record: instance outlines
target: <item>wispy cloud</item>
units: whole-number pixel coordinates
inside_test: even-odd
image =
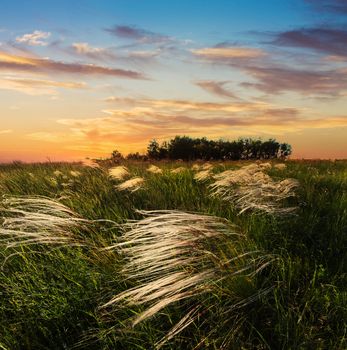
[[[107,67],[93,64],[68,63],[49,59],[37,58],[13,55],[3,51],[0,51],[0,70],[7,71],[15,71],[38,72],[70,74],[83,75],[97,75],[110,76],[122,78],[139,79],[147,79],[142,73],[134,71]]]
[[[110,97],[105,100],[111,102],[118,107],[120,106],[141,107],[157,110],[161,110],[165,111],[169,110],[177,112],[192,111],[196,111],[200,113],[206,113],[210,114],[212,112],[215,114],[220,112],[223,113],[228,113],[244,111],[261,110],[269,108],[269,104],[262,102],[236,102],[228,103],[206,102],[185,100],[163,99],[144,99],[126,98]]]
[[[246,60],[255,59],[266,56],[266,52],[261,49],[244,47],[239,47],[233,46],[235,47],[209,47],[198,49],[194,49],[190,51],[196,56],[203,59],[222,62],[227,63],[231,63],[238,60]]]
[[[51,34],[50,32],[45,32],[37,30],[36,29],[33,33],[23,34],[25,35],[16,37],[16,42],[21,43],[27,44],[31,46],[45,46],[48,44],[45,39],[49,38]]]
[[[125,119],[128,125],[135,125],[147,127],[150,126],[154,128],[162,129],[167,131],[179,127],[183,130],[204,133],[209,131],[202,129],[211,127],[236,126],[258,126],[265,125],[269,126],[280,125],[289,125],[297,122],[301,120],[299,111],[294,108],[269,108],[264,110],[250,111],[246,114],[243,112],[236,112],[231,115],[227,113],[212,117],[205,115],[204,110],[200,110],[201,113],[191,113],[187,112],[181,114],[173,112],[169,113],[153,111],[142,111],[138,109],[134,109],[126,112],[118,110],[107,110],[105,111],[113,117],[112,122],[116,119]],[[224,130],[220,129],[220,132],[224,134]]]
[[[76,42],[71,45],[71,48],[72,52],[78,55],[98,60],[114,60],[118,58],[116,54],[111,51],[110,49],[104,48],[93,47],[89,44],[86,42]]]
[[[22,92],[31,95],[48,95],[57,93],[57,88],[70,89],[81,89],[86,87],[86,84],[82,82],[60,81],[47,80],[27,78],[11,77],[0,77],[0,89],[11,90]]]
[[[313,27],[311,28],[305,28],[282,32],[277,34],[272,42],[274,44],[280,46],[284,46],[308,49],[314,50],[318,52],[328,54],[330,55],[343,56],[347,57],[347,30],[343,29],[330,28],[326,27]]]
[[[112,27],[104,29],[108,32],[120,38],[131,40],[143,44],[160,44],[167,43],[173,40],[168,36],[143,29],[135,26],[121,25],[116,25]]]
[[[198,81],[194,84],[200,87],[206,91],[212,94],[220,97],[227,98],[238,99],[234,93],[224,87],[225,85],[229,83],[229,81],[219,81],[205,80],[201,80],[203,81]]]
[[[311,111],[287,107],[282,107],[260,102],[237,102],[223,103],[201,102],[185,100],[163,100],[149,99],[121,98],[112,97],[107,100],[112,107],[104,110],[105,116],[94,118],[79,119],[75,118],[58,120],[59,127],[57,132],[36,132],[27,136],[32,139],[59,144],[62,148],[87,153],[93,150],[93,154],[103,155],[109,153],[115,146],[123,152],[143,150],[144,145],[151,139],[165,140],[179,134],[184,134],[198,137],[205,136],[212,138],[226,138],[250,135],[280,135],[290,132],[295,132],[313,128],[330,128],[347,126],[347,116],[338,116],[326,118],[321,117]]]
[[[158,48],[154,48],[143,50],[136,49],[133,45],[124,47],[110,47],[106,48],[92,47],[89,43],[85,42],[77,42],[63,50],[73,55],[73,56],[90,60],[98,62],[98,61],[105,62],[120,62],[124,64],[129,64],[134,65],[138,68],[144,65],[158,63],[155,59],[162,54],[162,49]]]
[[[245,87],[252,87],[270,94],[275,94],[288,91],[298,92],[304,96],[312,95],[329,96],[343,96],[347,90],[347,76],[346,72],[339,70],[314,71],[301,69],[301,70],[289,67],[266,67],[248,66],[243,69],[258,81],[254,83],[246,82],[242,84]]]
[[[260,130],[267,134],[277,134],[300,131],[309,128],[330,128],[347,126],[347,117],[315,118],[308,119],[300,114],[298,110],[289,108],[285,109],[271,109],[261,112],[254,112],[246,117],[240,113],[233,116],[207,117],[199,117],[195,115],[166,114],[153,111],[149,112],[141,112],[137,108],[127,112],[116,110],[107,111],[110,116],[83,120],[75,119],[62,119],[57,122],[68,127],[72,143],[83,144],[102,145],[106,148],[115,144],[120,145],[126,143],[127,147],[139,150],[150,138],[166,139],[182,133],[194,136],[223,137],[237,136],[230,131],[236,128],[238,133],[259,135]],[[63,140],[67,140],[66,135]]]
[[[321,97],[340,97],[345,95],[347,88],[347,75],[344,70],[333,67],[329,69],[323,68],[322,64],[308,67],[296,68],[292,62],[288,61],[282,62],[263,50],[242,48],[240,52],[235,48],[219,48],[213,47],[200,50],[194,50],[193,53],[198,57],[204,59],[207,63],[228,66],[249,75],[253,79],[244,82],[240,86],[247,88],[253,88],[268,94],[278,94],[284,92],[295,92],[304,96]],[[339,43],[331,44],[333,46],[340,47],[340,51],[334,50],[340,52],[346,49],[342,45],[342,40],[343,33],[334,33],[338,36],[341,35]],[[329,39],[320,38],[321,44]],[[313,42],[307,41],[311,44],[305,43],[306,46],[313,46]]]

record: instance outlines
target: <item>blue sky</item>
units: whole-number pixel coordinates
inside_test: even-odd
[[[264,138],[273,137],[292,144],[295,157],[346,158],[347,104],[347,3],[343,0],[302,0],[280,1],[271,0],[187,1],[120,0],[106,1],[6,1],[2,2],[0,18],[0,160],[42,160],[46,158],[72,160],[90,156],[107,156],[115,147],[125,153],[132,151],[144,151],[151,137],[162,141],[179,134],[217,138],[259,137]]]

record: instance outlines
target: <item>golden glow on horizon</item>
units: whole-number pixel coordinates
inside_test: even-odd
[[[183,43],[164,37],[171,45],[177,45],[171,51],[151,42],[145,49],[135,40],[134,48],[128,47],[122,56],[111,48],[95,46],[85,41],[73,42],[68,47],[58,43],[52,50],[48,44],[40,47],[40,56],[34,49],[11,47],[2,44],[0,54],[0,89],[2,93],[0,135],[0,160],[21,159],[29,161],[40,160],[80,160],[86,157],[107,157],[115,148],[125,154],[138,151],[145,152],[148,142],[155,137],[159,142],[181,135],[196,137],[235,139],[240,137],[273,138],[293,144],[294,157],[308,157],[347,158],[347,145],[342,136],[347,127],[346,101],[347,97],[347,74],[339,55],[324,55],[320,60],[325,67],[320,71],[311,71],[283,64],[280,68],[276,53],[258,48],[242,46],[189,47],[190,43]],[[45,50],[54,55],[59,49],[61,54],[57,59],[41,53]],[[115,68],[113,64],[120,64],[121,68]],[[67,59],[70,54],[74,59]]]

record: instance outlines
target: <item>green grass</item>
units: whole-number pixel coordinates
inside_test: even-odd
[[[164,345],[164,349],[347,349],[347,261],[346,257],[347,229],[347,161],[287,161],[285,170],[270,169],[266,172],[276,180],[295,177],[299,182],[296,197],[287,199],[285,205],[298,207],[294,215],[282,216],[250,212],[239,215],[233,204],[209,195],[211,180],[202,183],[195,181],[191,163],[158,163],[164,174],[152,174],[146,171],[148,163],[135,162],[125,163],[132,175],[145,177],[145,187],[133,193],[117,191],[115,186],[121,182],[110,178],[106,169],[94,169],[75,164],[56,163],[0,165],[0,192],[2,196],[45,196],[59,201],[85,219],[98,220],[76,233],[88,243],[84,246],[60,246],[45,244],[25,245],[9,248],[3,239],[0,245],[0,349],[150,349],[191,309],[198,305],[204,305],[195,320],[179,334]],[[244,238],[240,251],[258,250],[262,254],[273,257],[271,264],[255,275],[212,281],[211,291],[167,306],[154,316],[131,328],[127,321],[145,310],[148,305],[118,305],[106,310],[99,307],[116,295],[138,284],[137,280],[125,279],[123,270],[127,259],[118,249],[102,250],[123,237],[124,232],[119,225],[131,220],[140,220],[144,216],[137,210],[177,210],[211,215],[227,219]],[[224,242],[203,247],[219,257],[207,261],[226,277],[230,268],[218,264],[229,260],[235,243],[224,238]],[[241,161],[214,165],[213,173],[242,166]],[[255,300],[235,309],[235,304],[255,295]],[[169,171],[180,166],[188,167],[183,173],[174,174]],[[1,216],[9,215],[0,203]],[[72,171],[77,171],[81,174],[74,177]],[[62,174],[54,174],[58,169]]]

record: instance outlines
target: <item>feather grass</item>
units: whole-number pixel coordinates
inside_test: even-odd
[[[278,170],[282,170],[286,169],[286,164],[282,163],[277,163],[279,164],[275,164],[274,167],[274,168]]]
[[[116,166],[118,167],[113,167],[108,170],[110,177],[116,180],[122,180],[130,175],[129,170],[124,166]]]
[[[75,229],[86,228],[88,221],[80,217],[73,211],[59,202],[45,197],[37,196],[28,196],[24,197],[5,197],[2,201],[0,210],[2,213],[2,222],[0,230],[0,243],[5,244],[7,248],[35,244],[68,245],[84,245],[83,239],[79,238],[74,232]]]
[[[248,165],[236,170],[228,170],[214,176],[215,181],[210,186],[211,192],[211,196],[217,196],[226,201],[232,201],[241,214],[246,211],[257,211],[277,215],[292,213],[296,210],[296,207],[283,207],[282,203],[285,199],[295,196],[295,190],[299,185],[298,181],[294,179],[287,179],[280,181],[275,181],[268,175],[263,172],[264,167],[266,169],[270,163],[264,163],[259,165],[255,164]]]
[[[70,173],[73,177],[77,177],[81,176],[81,173],[78,171],[71,170]]]
[[[143,185],[145,181],[144,178],[140,177],[134,177],[116,186],[117,189],[121,191],[126,191],[135,192],[142,188]]]
[[[164,171],[160,168],[154,165],[150,165],[147,169],[147,171],[152,173],[155,174],[162,174],[163,172]]]
[[[130,320],[132,327],[159,314],[165,308],[187,299],[194,300],[193,305],[164,337],[156,344],[156,348],[160,348],[170,339],[178,334],[196,320],[200,314],[199,310],[204,308],[204,303],[198,298],[204,295],[223,294],[227,295],[232,294],[229,289],[223,291],[225,281],[229,286],[235,278],[242,276],[252,278],[270,263],[272,258],[255,250],[245,251],[246,236],[236,232],[235,227],[229,224],[226,220],[211,216],[174,211],[150,211],[141,213],[147,217],[139,221],[130,222],[124,226],[125,232],[118,242],[106,249],[119,251],[123,255],[125,262],[122,272],[125,279],[134,282],[135,286],[118,294],[101,306],[101,310],[107,314],[113,311],[115,307],[144,306],[144,310]]]
[[[82,165],[86,167],[95,168],[100,168],[100,166],[96,161],[89,159],[85,159],[84,161],[83,159]]]
[[[210,169],[206,170],[202,170],[198,172],[194,175],[194,179],[199,182],[203,182],[211,178],[212,174]]]
[[[201,165],[197,163],[196,163],[192,165],[191,170],[196,171],[200,171],[201,169]]]
[[[204,170],[212,170],[213,168],[213,164],[212,164],[208,162],[207,162],[203,164],[202,163],[201,169]]]

